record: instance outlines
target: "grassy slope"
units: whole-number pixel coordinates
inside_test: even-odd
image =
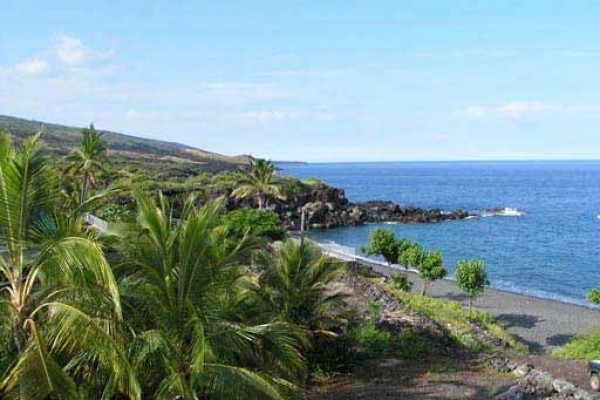
[[[185,176],[195,174],[202,171],[211,172],[234,169],[249,161],[247,156],[230,157],[190,147],[182,144],[148,139],[112,132],[102,131],[110,151],[110,162],[112,166],[133,171],[137,169],[159,172],[164,175]],[[42,129],[43,133],[42,139],[52,154],[62,156],[68,154],[77,144],[80,139],[80,128],[71,127],[5,116],[0,116],[0,130],[8,131],[18,142],[27,136]]]

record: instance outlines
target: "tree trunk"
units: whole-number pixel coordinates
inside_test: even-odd
[[[259,210],[263,210],[264,206],[264,201],[263,196],[260,192],[257,196],[258,208]]]
[[[473,318],[472,317],[472,313],[473,299],[470,295],[469,298],[469,319]]]
[[[425,296],[426,294],[428,282],[424,279],[423,278],[422,294],[422,296]]]
[[[81,204],[86,203],[84,202],[88,199],[87,198],[89,187],[89,181],[90,181],[88,172],[87,172],[85,173],[84,174],[83,183],[81,197]]]
[[[25,320],[23,313],[23,307],[17,307],[18,315],[17,320],[13,328],[13,339],[17,349],[19,353],[22,353],[25,349],[27,345],[27,335],[24,324]]]

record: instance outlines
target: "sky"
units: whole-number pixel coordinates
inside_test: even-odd
[[[522,159],[599,159],[600,151],[600,0],[447,0],[256,0],[174,1],[0,0],[0,114],[78,126],[94,123],[97,128],[182,143],[228,155],[247,154],[276,160],[321,161],[503,160]]]

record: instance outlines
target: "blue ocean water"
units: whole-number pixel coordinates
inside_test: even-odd
[[[489,217],[422,225],[384,225],[396,232],[398,236],[413,239],[431,249],[439,249],[444,252],[446,268],[454,272],[456,260],[476,258],[485,260],[492,287],[525,294],[586,305],[585,296],[588,289],[600,285],[600,209],[600,161],[551,161],[545,162],[460,162],[281,164],[282,174],[305,178],[318,178],[336,187],[344,188],[350,201],[389,200],[408,205],[426,208],[481,210],[494,207],[509,207],[524,211],[526,215],[519,217]],[[310,236],[319,241],[331,241],[358,249],[368,241],[369,234],[378,225],[366,225],[359,227],[338,228],[325,231],[312,231]]]

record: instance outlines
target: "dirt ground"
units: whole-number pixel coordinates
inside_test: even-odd
[[[333,378],[324,386],[313,390],[307,397],[311,400],[321,399],[326,400],[365,400],[404,399],[408,400],[419,399],[448,399],[452,400],[473,399],[489,399],[505,391],[514,384],[515,378],[508,374],[494,373],[488,370],[483,370],[466,362],[448,367],[445,362],[441,365],[429,362],[405,362],[393,359],[379,361],[350,376],[341,376]]]

